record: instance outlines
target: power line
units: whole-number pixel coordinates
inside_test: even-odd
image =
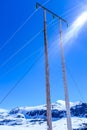
[[[44,30],[41,30],[37,33],[27,42],[20,48],[8,58],[5,62],[0,65],[0,68],[7,64],[11,59],[21,51],[26,47],[38,36],[39,36],[39,34]]]
[[[79,87],[76,81],[76,80],[72,74],[68,64],[66,61],[66,69],[67,69],[70,76],[77,90],[80,97],[81,97],[82,101],[87,102],[87,100],[83,97],[82,92],[81,92]],[[54,44],[53,43],[51,48],[53,48]],[[52,52],[51,50],[51,54],[54,54]],[[56,41],[57,43],[57,40],[53,41],[55,42]],[[51,55],[51,57],[52,57],[52,56]]]
[[[12,92],[19,84],[24,78],[28,72],[32,69],[35,64],[40,58],[42,55],[38,58],[37,59],[31,66],[25,73],[16,83],[6,94],[2,99],[0,102],[0,104],[2,104]],[[49,26],[52,22],[52,21],[48,24]]]
[[[13,38],[16,34],[16,33],[20,31],[23,27],[31,18],[37,11],[36,9],[35,11],[33,11],[31,15],[27,18],[21,26],[16,30],[6,42],[1,46],[0,50],[2,50]]]
[[[66,14],[68,14],[72,11],[78,7],[79,7],[80,4],[76,5],[73,7],[69,9],[62,14],[61,13],[61,17],[67,18],[65,17],[69,16]],[[53,23],[56,24],[57,24],[57,22]],[[56,21],[56,19],[53,20]]]
[[[16,83],[6,94],[2,99],[0,102],[0,104],[2,104],[12,92],[19,84],[24,78],[28,72],[32,69],[35,64],[40,58],[42,55],[31,65],[31,66],[25,73]],[[50,25],[52,23],[50,22],[48,25]]]
[[[21,81],[22,80],[23,80],[27,73],[31,70],[34,65],[37,61],[38,61],[39,57],[31,66],[24,74],[16,83],[8,92],[2,99],[0,102],[1,105],[6,99],[18,85]],[[33,36],[35,37],[33,37],[26,43],[27,44],[22,47],[16,52],[3,64],[2,63],[2,67],[4,65],[12,58],[20,51],[24,48],[37,37],[40,33],[41,32],[44,30],[40,30],[36,35]],[[26,18],[26,20],[16,31],[10,38],[11,39],[8,39],[2,47],[2,48],[5,47],[5,46],[15,35],[26,23],[34,14],[36,11],[36,9],[28,18],[27,20]],[[43,4],[45,4],[49,2],[51,0],[48,0],[48,1]],[[1,49],[1,48],[0,47],[0,49]]]
[[[5,62],[0,65],[0,68],[7,64],[11,59],[15,56],[26,47],[35,39],[39,36],[42,31],[43,33],[43,29],[40,30],[40,31],[35,34],[32,38],[29,38],[31,39],[27,42],[20,48],[8,58]],[[53,19],[52,21],[48,23],[47,27],[53,23]]]
[[[12,40],[17,33],[18,32],[22,29],[27,22],[31,19],[38,10],[36,9],[31,13],[30,17],[29,15],[28,18],[23,22],[24,23],[20,25],[17,29],[10,37],[11,38],[7,38],[9,39],[5,42],[3,44],[0,48],[0,51]],[[49,0],[44,3],[42,4],[44,5],[48,3],[49,2],[51,1]]]
[[[47,0],[47,1],[42,4],[42,5],[46,5],[47,3],[51,1],[52,0]]]
[[[32,41],[32,40],[31,39],[31,41]],[[15,53],[15,55],[16,55],[16,54]]]
[[[76,88],[78,92],[80,97],[81,97],[82,101],[86,102],[86,101],[83,96],[81,92],[77,83],[73,75],[72,74],[68,64],[66,62],[66,66],[69,74]]]
[[[76,5],[73,7],[69,9],[65,12],[62,14],[61,13],[61,17],[64,16],[62,17],[67,18],[68,15],[66,14],[68,14],[72,11],[74,11],[72,10],[78,7],[79,7],[80,4],[79,4],[77,5]],[[50,26],[53,26],[57,24],[58,23],[56,18],[55,20],[54,18],[53,22],[55,22]],[[57,43],[57,38],[55,41],[54,39],[52,46],[49,48],[53,48],[55,43],[56,41]],[[70,23],[69,24],[69,25],[73,23],[72,22]],[[52,54],[52,51],[51,52]]]
[[[12,55],[3,63],[0,65],[0,67],[2,67],[8,63],[11,59],[23,49],[37,37],[41,32],[42,30],[43,32],[43,29],[41,30],[36,34],[26,43],[25,44],[24,46],[23,46],[19,49]],[[25,25],[26,21],[29,21],[27,20],[29,19],[33,16],[34,12],[28,17],[29,18],[22,24],[24,25],[22,25],[17,29],[19,30]],[[9,41],[7,40],[6,44],[13,38],[18,31],[16,29],[16,32],[10,37]],[[48,1],[43,4],[43,5],[48,3],[50,0],[48,0]],[[51,23],[53,23],[52,20],[49,24],[49,25],[46,26],[49,26]],[[72,7],[71,9],[73,9]],[[55,21],[54,19],[53,21]],[[70,11],[70,10],[69,9],[69,11]],[[64,14],[65,14],[65,13],[64,12]],[[63,14],[62,15],[63,17]],[[4,45],[3,44],[3,46],[4,46]],[[19,28],[20,28],[20,29],[19,29]]]
[[[61,54],[62,66],[63,79],[64,83],[64,87],[65,101],[66,108],[67,120],[67,128],[68,130],[72,130],[71,116],[70,113],[70,106],[69,101],[68,90],[66,78],[65,63],[63,48],[62,41],[62,24],[60,23],[64,22],[67,26],[68,25],[67,21],[61,17],[56,14],[45,7],[38,3],[36,3],[36,6],[37,8],[40,7],[43,9],[44,13],[44,38],[45,54],[45,67],[46,71],[45,69],[46,73],[46,95],[47,111],[47,130],[52,130],[52,123],[51,116],[52,118],[51,111],[51,102],[50,89],[49,74],[49,70],[48,55],[48,46],[47,37],[47,33],[46,18],[46,12],[50,13],[52,16],[57,18],[59,22],[60,40],[60,50]]]
[[[63,16],[65,19],[68,15],[66,14],[68,14],[74,9],[78,7],[79,7],[80,4],[77,5],[69,9],[65,12],[62,14],[61,13],[61,18]],[[53,26],[57,24],[57,22],[58,24],[57,19],[53,19],[52,23],[54,24],[50,25]],[[53,41],[54,45],[53,43],[51,47],[54,46],[55,42],[57,42],[57,40],[55,40]],[[71,24],[73,23],[69,23],[69,25]],[[55,23],[53,23],[53,22],[54,22]]]
[[[38,63],[38,61],[42,55],[36,59],[34,63],[32,63],[32,64],[29,68],[23,75],[14,85],[6,94],[1,100],[0,102],[0,106],[7,98],[13,91],[20,83],[31,70],[36,63],[37,61]]]
[[[14,65],[16,66],[11,67],[8,71],[7,71],[1,75],[0,79],[4,76],[8,74],[10,71],[14,70],[14,68],[18,68],[17,67],[25,62],[30,58],[35,55],[43,49],[41,48],[40,48],[37,50],[32,54],[28,56],[18,63]]]
[[[63,22],[67,24],[67,21],[58,15],[48,9],[42,5],[38,3],[36,3],[36,8],[40,7],[44,10],[45,10],[52,15],[52,16],[62,20]]]
[[[73,7],[69,9],[60,16],[66,16],[64,15],[69,14],[72,10],[77,8],[77,6],[78,8],[80,4],[78,4]],[[63,17],[65,18],[67,17]]]
[[[76,81],[73,76],[71,72],[70,71],[69,67],[67,66],[66,67],[68,68],[68,72],[76,88],[80,97],[81,97],[82,101],[86,102],[86,100],[83,96]],[[51,48],[53,48],[54,44],[52,44]],[[57,40],[54,40],[54,43],[56,41],[57,43]],[[52,50],[51,53],[53,56]],[[67,65],[67,61],[66,64]],[[57,22],[56,21],[56,23],[57,23]]]

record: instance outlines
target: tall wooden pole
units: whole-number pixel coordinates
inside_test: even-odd
[[[47,40],[47,33],[46,20],[46,11],[44,8],[43,12],[44,10],[44,39],[45,53],[45,61],[46,75],[46,96],[47,110],[47,130],[52,130],[52,123],[51,110],[51,104],[50,93],[50,89],[49,76],[49,71],[48,58],[48,47],[47,43],[48,45]]]
[[[61,21],[62,21],[68,25],[66,20],[56,14],[42,5],[38,3],[36,3],[36,8],[41,7],[44,11],[44,41],[45,51],[45,55],[46,71],[46,94],[47,110],[47,124],[48,128],[46,129],[51,130],[52,130],[52,126],[51,115],[51,106],[50,91],[49,77],[49,73],[48,58],[47,39],[47,35],[46,20],[46,11],[52,15],[53,16],[57,17],[59,21],[60,33],[60,48],[61,52],[62,66],[63,77],[64,85],[65,101],[66,108],[67,120],[67,128],[68,130],[72,130],[71,118],[70,113],[70,106],[69,102],[68,89],[66,77],[65,63],[64,59],[64,55],[62,41],[63,43],[62,38],[62,26]]]
[[[66,110],[67,120],[67,128],[68,130],[72,130],[71,116],[70,113],[70,107],[69,98],[68,89],[66,75],[65,65],[64,52],[63,47],[62,34],[62,28],[61,19],[59,19],[60,35],[60,49],[61,53],[62,65],[62,71],[63,75],[64,87],[65,101]]]

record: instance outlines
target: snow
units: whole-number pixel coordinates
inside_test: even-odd
[[[52,103],[52,108],[54,108],[60,110],[66,110],[65,103],[66,102],[62,100],[58,100],[58,101],[55,102],[57,103]],[[75,103],[71,102],[70,103],[70,107],[73,107],[82,103],[78,101],[79,102],[73,102]]]
[[[22,110],[26,111],[30,111],[33,110],[31,111],[36,110],[46,110],[46,105],[38,105],[40,106],[35,106],[29,107],[25,106],[27,107],[20,107],[12,109],[13,110],[19,109],[20,111],[24,111]],[[65,110],[66,109],[65,106],[65,101],[61,100],[59,100],[54,103],[52,103],[52,107],[56,107],[54,108],[60,110]],[[70,102],[70,107],[71,107],[81,104],[83,102],[78,102],[80,101],[76,102],[72,103],[74,102]],[[4,112],[2,113],[8,112],[8,110],[2,109],[0,109],[0,112]]]
[[[42,130],[46,130],[47,129],[46,125],[46,121],[45,123],[39,124],[40,123],[31,124],[31,123],[26,126],[0,126],[0,129],[3,130],[37,130],[41,129]],[[63,118],[63,119],[56,121],[55,120],[52,124],[53,128],[53,130],[67,130],[66,119],[67,118]],[[81,118],[73,117],[72,120],[73,127],[74,129],[78,128],[82,126],[82,123],[87,123],[87,119],[85,118]]]
[[[9,111],[5,109],[0,109],[0,113],[3,113]]]
[[[40,109],[46,110],[46,105],[40,105],[40,106],[28,107],[20,107],[20,110],[24,110],[23,109],[27,111],[36,110],[42,110]]]
[[[46,110],[46,105],[39,105],[41,106],[29,107],[17,107],[13,109],[10,111],[4,109],[0,109],[0,122],[1,120],[0,130],[37,130],[35,129],[47,130],[47,128],[46,121],[43,121],[43,118],[40,116],[44,116],[42,115],[38,116],[37,114],[37,118],[35,114],[36,119],[35,117],[34,119],[34,116],[33,116],[29,118],[24,118],[27,116],[25,116],[27,112],[31,112],[37,110]],[[56,118],[58,119],[53,120],[52,124],[53,128],[53,130],[67,130],[66,118],[64,118],[66,116],[63,116],[63,118]],[[77,117],[72,117],[72,121],[73,129],[78,129],[76,128],[84,127],[82,126],[86,123],[87,125],[87,118],[83,118],[86,116],[80,117],[81,116]],[[56,110],[56,109],[60,111],[63,110],[65,110],[65,101],[59,100],[54,103],[52,103],[52,110]],[[74,108],[77,104],[79,108],[80,106],[81,108],[82,102],[74,102],[76,103],[70,102],[70,107],[73,107]],[[5,123],[2,123],[3,122]]]
[[[19,108],[21,112],[22,111],[25,110],[25,111],[38,110],[46,110],[46,105],[38,105],[40,106],[35,106],[29,107],[25,106],[27,107],[21,107]],[[52,108],[54,105],[55,109],[61,110],[65,110],[66,109],[65,106],[65,101],[61,100],[58,100],[54,103],[52,103]],[[77,101],[79,102],[73,102],[75,103],[71,102],[70,103],[70,107],[71,107],[81,104],[81,102]]]

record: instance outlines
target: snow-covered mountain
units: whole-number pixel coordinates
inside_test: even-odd
[[[27,130],[27,128],[27,126],[29,130],[34,130],[36,128],[44,130],[46,129],[46,105],[41,105],[43,106],[29,107],[17,107],[9,111],[8,110],[0,109],[0,128],[1,126],[2,130],[7,130],[7,126],[9,126],[9,128],[13,127],[12,129],[16,127],[18,127],[15,129],[21,128],[20,130],[24,127],[26,128],[25,130]],[[78,130],[78,129],[83,130],[87,130],[87,103],[78,102],[74,103],[70,102],[72,120],[73,128],[75,130],[75,129]],[[58,129],[60,130],[64,129],[65,130],[67,128],[66,125],[66,117],[65,102],[60,100],[59,99],[56,103],[52,103],[52,114],[53,128],[54,130]],[[41,128],[39,128],[39,127],[43,127]],[[6,129],[5,128],[6,126]]]

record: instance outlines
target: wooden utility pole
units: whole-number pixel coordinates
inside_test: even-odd
[[[44,40],[45,54],[45,61],[46,75],[46,96],[47,110],[47,130],[52,130],[52,126],[51,115],[51,102],[50,93],[50,89],[49,76],[49,71],[48,58],[48,48],[47,37],[47,33],[46,20],[46,10],[44,10]]]
[[[46,13],[47,9],[38,3],[36,3],[36,8],[40,7],[39,6],[43,9],[44,13],[44,40],[45,54],[45,67],[46,81],[46,97],[47,111],[47,130],[52,130],[52,121],[51,108],[51,102],[50,89],[49,75],[49,69],[48,56],[48,47],[47,34],[47,28],[46,17]]]
[[[62,66],[63,80],[64,84],[64,88],[65,100],[66,111],[67,119],[67,128],[68,130],[72,130],[71,116],[70,113],[70,105],[69,98],[68,89],[66,75],[65,64],[64,53],[63,46],[62,33],[62,23],[60,22],[62,22],[60,18],[59,22],[60,34],[60,50],[61,54]]]
[[[68,130],[72,130],[72,127],[70,113],[70,108],[69,101],[68,90],[66,78],[65,64],[64,61],[64,55],[62,41],[63,43],[62,38],[62,25],[61,23],[62,21],[67,24],[67,21],[53,12],[48,9],[42,5],[38,3],[36,3],[36,8],[41,7],[43,9],[44,13],[44,38],[45,54],[45,59],[46,75],[46,94],[47,110],[47,130],[52,130],[52,126],[51,113],[51,105],[50,90],[49,75],[49,71],[48,58],[48,54],[47,39],[47,34],[46,19],[46,11],[52,15],[54,17],[58,18],[60,30],[60,48],[61,52],[62,66],[63,77],[64,85],[65,101],[66,108],[67,118],[67,128]]]

